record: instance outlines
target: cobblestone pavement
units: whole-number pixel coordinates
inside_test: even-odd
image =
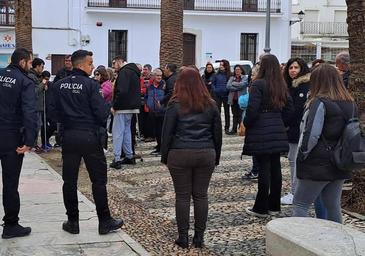
[[[119,170],[111,169],[109,173],[109,192],[112,211],[117,215],[121,215],[126,221],[126,232],[136,239],[150,252],[157,255],[239,255],[265,255],[265,225],[273,218],[260,219],[247,215],[244,210],[247,206],[252,206],[257,188],[257,181],[245,181],[241,179],[243,172],[251,168],[251,158],[245,157],[241,161],[240,156],[243,143],[243,137],[233,136],[224,136],[221,163],[216,169],[213,174],[209,190],[209,213],[205,240],[206,248],[202,250],[193,249],[187,250],[181,250],[172,244],[176,236],[176,222],[174,218],[174,203],[175,197],[172,182],[167,168],[160,163],[160,158],[149,155],[156,143],[139,143],[136,152],[142,154],[143,162],[139,160],[136,166],[126,166]],[[289,184],[289,169],[287,159],[282,157],[283,179],[283,192],[287,192]],[[365,232],[365,223],[345,215],[344,222]],[[283,206],[281,217],[290,216],[291,206]],[[112,152],[107,152],[108,162],[112,161]],[[191,220],[193,220],[193,214],[191,210]]]
[[[252,256],[265,255],[265,225],[273,218],[261,219],[250,216],[245,213],[245,208],[253,205],[257,189],[257,180],[251,181],[241,179],[243,173],[251,168],[252,162],[250,157],[245,156],[240,160],[244,137],[224,135],[222,152],[220,164],[214,171],[209,188],[209,213],[205,241],[206,246],[203,250],[191,248],[184,250],[173,244],[177,236],[177,231],[174,208],[175,196],[172,181],[167,167],[160,163],[160,158],[149,155],[156,143],[152,142],[147,143],[138,141],[136,153],[142,155],[143,161],[137,159],[137,164],[133,166],[125,166],[120,170],[110,169],[108,173],[108,186],[109,204],[114,216],[123,218],[125,222],[124,231],[136,240],[152,255],[247,255]],[[92,201],[90,181],[83,165],[80,172],[78,189]],[[59,151],[53,150],[48,154],[42,155],[56,171],[61,172],[61,157]],[[290,181],[290,173],[287,158],[281,157],[283,177],[283,194],[289,191]],[[344,223],[365,232],[365,222],[344,214]],[[286,217],[291,215],[291,206],[283,206],[280,217]],[[111,138],[109,138],[109,150],[106,154],[109,163],[113,160]],[[193,228],[193,212],[191,207],[190,220]],[[190,242],[192,239],[193,229],[190,233]]]

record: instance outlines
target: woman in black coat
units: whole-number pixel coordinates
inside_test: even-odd
[[[280,157],[280,153],[288,152],[289,148],[286,130],[286,123],[289,119],[293,111],[293,105],[285,82],[282,77],[278,60],[274,55],[269,54],[263,56],[261,61],[260,68],[257,78],[252,84],[249,101],[244,122],[246,129],[245,143],[243,149],[243,154],[246,155],[256,156],[260,166],[258,178],[258,191],[253,208],[247,208],[246,213],[259,217],[265,217],[270,213],[275,214],[280,212],[280,201],[282,181]]]
[[[327,212],[327,217],[326,219],[341,223],[342,222],[341,209],[341,198],[342,186],[345,180],[351,178],[350,173],[340,170],[333,164],[331,159],[333,153],[332,149],[337,143],[340,138],[347,123],[353,115],[357,118],[357,113],[353,98],[348,92],[344,85],[342,80],[333,66],[326,64],[322,64],[314,70],[311,76],[311,93],[309,98],[301,127],[301,133],[299,143],[299,147],[296,165],[298,182],[294,196],[294,216],[301,217],[307,217],[309,207],[320,194]]]
[[[213,66],[209,61],[206,65],[204,72],[204,74],[202,76],[203,81],[211,96],[213,97],[214,93],[213,92],[213,82],[215,74],[215,71]]]
[[[175,243],[181,247],[188,248],[188,235],[191,197],[193,198],[194,208],[194,232],[193,243],[195,247],[203,247],[203,238],[208,215],[208,197],[207,193],[210,180],[215,166],[219,164],[222,142],[222,127],[220,115],[217,107],[205,86],[198,72],[193,68],[184,68],[179,74],[175,86],[174,93],[167,108],[162,131],[161,158],[162,163],[167,164],[169,170],[173,181],[176,197],[176,218],[179,236]]]
[[[299,127],[302,119],[309,90],[310,86],[310,70],[304,60],[300,58],[290,58],[287,63],[284,70],[284,78],[288,86],[290,94],[292,98],[294,106],[294,112],[288,124],[288,133],[289,149],[288,158],[291,174],[291,191],[286,195],[281,198],[281,203],[291,205],[292,203],[294,192],[296,185],[296,166],[295,164],[299,138]]]

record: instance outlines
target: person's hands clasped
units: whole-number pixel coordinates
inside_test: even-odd
[[[31,147],[24,145],[22,146],[17,148],[16,151],[19,155],[22,154],[27,153],[25,152],[29,152],[31,151]]]

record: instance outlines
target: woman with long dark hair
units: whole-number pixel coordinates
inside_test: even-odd
[[[215,166],[219,164],[222,142],[222,129],[220,115],[216,105],[214,101],[211,97],[200,76],[198,71],[189,67],[185,67],[179,74],[175,85],[174,92],[166,111],[163,127],[161,149],[161,161],[168,166],[174,185],[176,197],[175,210],[179,236],[175,243],[181,247],[188,248],[188,238],[190,207],[190,201],[192,196],[194,205],[194,232],[193,243],[195,247],[203,247],[203,238],[207,220],[208,212],[208,198],[207,193],[210,180],[212,174]]]
[[[213,66],[212,63],[208,62],[206,65],[204,72],[204,75],[203,73],[202,78],[208,90],[211,95],[215,95],[213,93],[213,82],[215,74],[215,71]]]
[[[296,154],[298,146],[299,138],[299,129],[300,125],[303,115],[305,107],[304,106],[306,101],[310,86],[310,70],[306,63],[303,59],[299,58],[290,58],[287,63],[284,70],[284,78],[288,86],[290,94],[293,100],[294,108],[294,113],[291,118],[288,124],[288,135],[289,147],[288,158],[291,174],[291,191],[286,195],[281,198],[281,203],[292,205],[293,196],[296,185]]]
[[[351,178],[351,174],[338,169],[331,160],[332,151],[331,150],[337,143],[341,136],[344,128],[347,123],[353,116],[357,117],[357,110],[353,99],[345,87],[342,80],[337,71],[334,67],[328,64],[320,64],[312,73],[310,81],[311,82],[310,93],[302,123],[297,160],[297,173],[298,183],[295,191],[293,203],[294,205],[293,215],[300,217],[307,217],[309,207],[320,195],[326,210],[328,220],[342,223],[341,208],[341,198],[342,186],[345,180]]]
[[[259,164],[260,168],[258,175],[258,190],[254,206],[246,209],[246,213],[259,217],[265,217],[269,214],[275,214],[280,212],[280,201],[282,181],[280,157],[281,153],[288,152],[289,148],[286,130],[286,124],[293,111],[292,101],[285,82],[281,74],[280,65],[277,59],[274,55],[268,54],[262,57],[258,74],[250,89],[250,96],[245,118],[243,122],[246,128],[246,133],[243,154],[248,155],[255,156]]]
[[[214,77],[213,82],[213,86],[214,98],[218,107],[219,112],[221,112],[222,103],[223,104],[225,120],[225,124],[224,128],[226,133],[230,132],[229,131],[230,125],[230,112],[228,102],[228,94],[229,92],[227,88],[227,83],[229,79],[231,76],[230,63],[226,60],[221,60],[218,72],[216,74]]]

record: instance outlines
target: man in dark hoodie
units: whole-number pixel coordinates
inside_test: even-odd
[[[38,134],[43,124],[43,120],[44,102],[44,94],[45,88],[43,83],[42,82],[42,73],[44,69],[45,62],[42,59],[38,58],[34,58],[33,62],[32,63],[32,67],[29,71],[28,76],[33,80],[36,85],[35,89],[37,100],[38,125]],[[37,145],[37,141],[36,140],[35,148],[35,152],[38,153],[42,153],[43,149]]]
[[[113,126],[112,130],[113,138],[114,160],[110,165],[111,168],[120,169],[123,164],[135,164],[135,160],[133,156],[131,132],[131,121],[134,113],[138,115],[141,103],[140,80],[141,72],[135,63],[124,64],[125,63],[122,57],[117,56],[112,60],[113,67],[118,74],[114,89],[114,94],[111,111],[114,116]],[[121,161],[121,148],[125,154],[125,158]]]

